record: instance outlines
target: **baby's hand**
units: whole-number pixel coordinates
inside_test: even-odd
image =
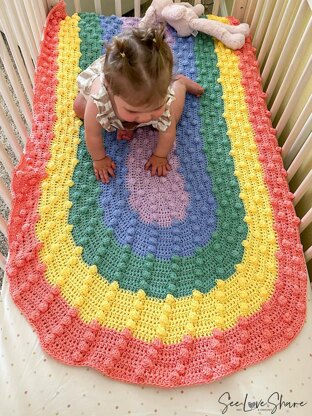
[[[151,176],[153,176],[156,174],[159,176],[166,176],[169,171],[171,170],[171,166],[168,161],[166,157],[160,157],[153,154],[152,155],[149,159],[145,165],[145,170],[147,170],[151,169]]]
[[[95,175],[97,180],[101,180],[104,183],[109,183],[109,175],[113,177],[115,176],[115,172],[113,171],[117,168],[114,162],[109,156],[105,156],[104,158],[98,161],[93,161],[93,166]]]

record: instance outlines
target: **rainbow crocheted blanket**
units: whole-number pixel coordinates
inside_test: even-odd
[[[90,157],[85,146],[83,123],[73,113],[73,101],[77,94],[76,75],[102,54],[107,40],[125,28],[137,25],[138,19],[99,16],[95,14],[66,15],[64,4],[60,3],[50,12],[45,29],[35,80],[33,125],[24,156],[15,172],[12,188],[14,199],[9,228],[10,253],[7,271],[12,298],[38,334],[42,348],[52,356],[66,364],[92,367],[113,378],[128,382],[170,387],[210,382],[265,359],[288,345],[298,333],[304,323],[306,304],[306,269],[298,232],[298,219],[295,215],[278,144],[266,105],[254,49],[249,38],[241,50],[233,51],[205,34],[181,39],[168,26],[168,41],[175,55],[176,70],[200,82],[206,88],[203,97],[187,96],[183,114],[177,129],[176,146],[170,156],[172,170],[167,177],[153,177],[143,169],[157,139],[156,132],[148,127],[138,129],[132,142],[116,141],[116,132],[105,134],[105,144],[117,167],[115,176],[107,186],[95,180]],[[228,18],[230,24],[237,24],[234,18]]]

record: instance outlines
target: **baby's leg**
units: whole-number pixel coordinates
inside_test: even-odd
[[[73,108],[77,116],[82,120],[84,119],[85,110],[86,106],[86,100],[82,94],[80,92],[74,101]]]
[[[194,81],[187,77],[180,74],[176,76],[176,80],[173,82],[172,87],[175,93],[175,100],[172,102],[170,110],[175,119],[176,123],[178,123],[184,108],[185,96],[187,92],[199,97],[204,92],[204,88]]]

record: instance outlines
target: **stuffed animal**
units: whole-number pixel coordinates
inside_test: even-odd
[[[237,25],[229,25],[213,20],[198,17],[204,13],[204,7],[201,3],[194,6],[186,2],[174,3],[173,0],[153,0],[145,15],[142,19],[139,25],[140,28],[147,28],[161,22],[166,22],[176,30],[179,36],[184,37],[192,35],[196,36],[199,31],[212,36],[219,40],[226,46],[234,50],[239,49],[245,44],[245,38],[249,33],[249,25],[245,23]]]

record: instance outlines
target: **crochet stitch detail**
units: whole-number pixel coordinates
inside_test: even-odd
[[[178,38],[174,30],[168,27],[168,38],[177,62],[177,69],[201,83],[206,89],[200,100],[188,96],[177,134],[177,144],[172,153],[173,170],[164,181],[144,173],[144,157],[152,148],[155,138],[148,128],[141,129],[130,144],[117,141],[114,133],[105,134],[105,145],[117,164],[117,176],[107,186],[97,182],[92,171],[92,163],[85,146],[83,125],[73,112],[73,102],[77,93],[76,75],[104,52],[103,44],[123,28],[137,25],[138,19],[99,16],[92,14],[66,16],[62,1],[49,13],[35,78],[34,119],[25,154],[15,172],[12,185],[13,205],[9,227],[10,254],[7,271],[12,297],[37,332],[42,347],[52,356],[66,364],[90,366],[111,377],[128,382],[171,387],[209,382],[265,359],[288,345],[298,333],[304,321],[306,302],[306,270],[297,226],[299,221],[294,211],[279,148],[266,106],[254,51],[249,38],[241,50],[233,52],[204,34],[188,38]],[[181,201],[181,206],[173,208],[172,199],[164,197],[158,204],[146,194],[160,198],[170,188]],[[239,23],[231,17],[230,24]]]

